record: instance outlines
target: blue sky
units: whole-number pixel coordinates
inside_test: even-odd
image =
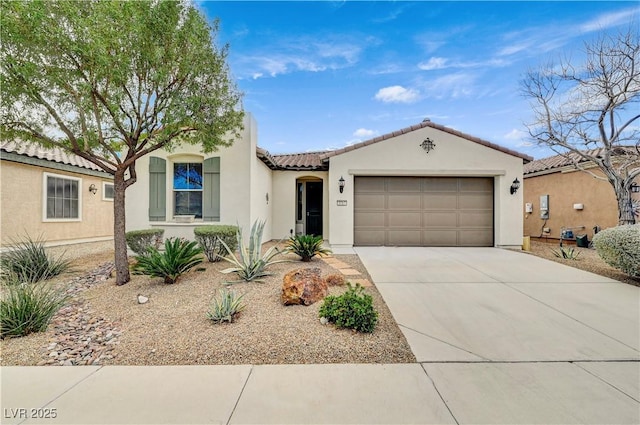
[[[291,153],[339,148],[421,122],[424,118],[539,158],[553,154],[529,143],[523,123],[531,118],[527,101],[519,94],[519,82],[528,69],[562,57],[580,61],[583,44],[602,33],[623,30],[640,19],[638,2],[416,2],[354,1],[290,2],[204,1],[199,5],[208,17],[221,19],[217,43],[230,45],[229,63],[232,73],[244,95],[244,108],[255,116],[258,123],[258,144],[272,153]]]

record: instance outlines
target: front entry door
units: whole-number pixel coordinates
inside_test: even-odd
[[[323,186],[321,181],[319,182],[306,182],[306,234],[311,235],[322,236],[323,234],[322,221],[323,223],[322,214]]]

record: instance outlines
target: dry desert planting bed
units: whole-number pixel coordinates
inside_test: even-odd
[[[268,270],[274,274],[261,282],[247,282],[232,284],[231,289],[243,294],[246,307],[234,323],[214,324],[205,316],[211,301],[226,280],[235,279],[235,275],[224,275],[219,271],[230,266],[225,262],[203,264],[183,276],[175,285],[165,285],[161,279],[132,274],[132,280],[124,286],[116,286],[113,277],[86,284],[87,273],[110,261],[113,254],[106,252],[74,260],[75,272],[58,278],[55,284],[75,286],[74,299],[55,317],[47,332],[1,341],[2,365],[73,365],[78,364],[131,365],[268,364],[323,363],[398,363],[415,362],[415,358],[375,286],[366,288],[366,292],[372,295],[379,318],[374,333],[365,334],[321,324],[317,313],[322,301],[309,306],[283,306],[280,300],[282,278],[286,272],[299,267],[320,267],[324,276],[337,271],[316,257],[310,264],[297,261],[292,253],[285,256],[294,261],[272,265]],[[366,271],[356,255],[334,256],[359,271],[368,279]],[[346,287],[330,287],[329,294],[341,294]],[[139,304],[137,298],[140,293],[150,299],[146,304]]]

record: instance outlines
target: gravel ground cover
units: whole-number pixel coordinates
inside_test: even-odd
[[[554,254],[552,250],[559,251],[559,241],[549,242],[532,240],[530,254],[567,265],[576,268],[590,272],[636,286],[640,286],[640,279],[635,279],[612,267],[607,264],[600,258],[595,249],[591,248],[581,248],[574,246],[568,245],[579,252],[579,256],[574,260],[558,258]]]
[[[320,267],[323,277],[338,271],[316,257],[309,263],[295,261],[298,257],[292,254],[284,256],[292,261],[271,266],[268,270],[274,274],[261,282],[235,283],[229,288],[244,295],[246,308],[232,324],[214,324],[205,316],[211,301],[226,280],[234,280],[236,275],[224,275],[219,271],[230,266],[227,262],[206,263],[183,276],[176,284],[166,285],[158,278],[134,275],[128,284],[118,287],[110,275],[111,252],[82,257],[73,262],[75,272],[59,278],[53,284],[69,286],[68,291],[73,297],[70,303],[59,312],[46,332],[0,341],[1,365],[74,365],[78,364],[127,365],[269,364],[324,363],[405,363],[416,362],[412,352],[375,286],[365,288],[372,297],[380,318],[373,334],[364,334],[320,324],[318,313],[321,302],[308,306],[283,306],[280,300],[282,278],[286,272],[298,267]],[[334,257],[360,271],[364,278],[371,279],[356,255],[340,255]],[[341,294],[346,287],[330,287],[329,294]],[[138,294],[150,298],[146,304],[138,304]]]

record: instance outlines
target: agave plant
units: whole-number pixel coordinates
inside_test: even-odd
[[[571,247],[566,248],[560,247],[558,252],[557,250],[551,249],[551,250],[556,257],[565,259],[576,260],[579,255],[580,255],[580,251],[577,250]]]
[[[244,310],[245,305],[242,301],[244,295],[237,295],[236,293],[225,288],[221,291],[220,298],[214,298],[210,309],[207,313],[207,317],[215,323],[227,322],[231,323],[237,314]]]
[[[276,245],[272,247],[263,255],[261,256],[262,238],[265,222],[256,220],[252,226],[249,241],[249,246],[245,245],[242,231],[238,229],[237,236],[237,242],[239,254],[236,256],[224,241],[220,240],[228,253],[228,257],[221,258],[235,266],[221,271],[226,274],[231,273],[237,273],[240,278],[245,281],[260,280],[259,278],[270,275],[265,269],[269,265],[287,261],[288,260],[273,260],[273,258],[282,253]]]
[[[290,238],[287,242],[287,250],[300,256],[303,262],[309,262],[315,255],[326,255],[331,253],[331,249],[323,248],[323,241],[322,236],[306,235],[297,235]]]
[[[203,261],[201,254],[203,254],[196,241],[188,241],[177,238],[170,238],[165,241],[165,248],[163,253],[154,248],[150,248],[146,254],[137,257],[138,262],[134,268],[135,273],[164,278],[164,283],[169,284],[175,283],[181,275]]]

